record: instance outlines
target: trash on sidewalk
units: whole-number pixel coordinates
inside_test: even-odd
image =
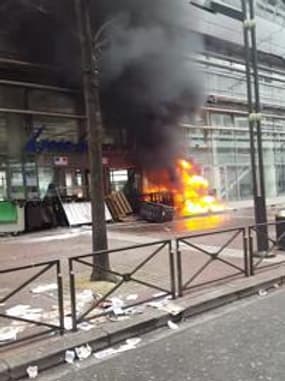
[[[268,295],[268,291],[263,289],[261,289],[258,291],[258,295],[262,297],[267,296]]]
[[[134,301],[138,299],[138,295],[136,294],[131,294],[127,296],[126,299],[128,301]]]
[[[168,297],[161,300],[149,302],[147,305],[150,307],[155,308],[168,313],[174,316],[175,316],[182,312],[183,310],[183,308],[177,304],[173,302],[169,301]]]
[[[56,283],[52,283],[50,284],[40,285],[32,289],[31,292],[35,294],[38,294],[52,291],[57,290],[57,285]]]
[[[140,315],[144,313],[145,311],[145,307],[143,306],[137,306],[135,307],[131,307],[124,310],[124,312],[127,314],[125,315],[131,316]]]
[[[116,315],[123,315],[126,313],[123,310],[124,304],[125,306],[124,301],[117,297],[115,297],[111,299],[112,304],[111,308],[112,312]]]
[[[84,360],[90,357],[92,353],[92,349],[87,343],[87,345],[75,348],[75,351],[77,356],[79,360]]]
[[[83,322],[79,324],[78,323],[78,328],[83,331],[86,331],[87,332],[91,330],[95,327],[93,324],[87,322]]]
[[[280,288],[280,284],[278,283],[276,283],[272,286],[276,289]]]
[[[72,350],[67,350],[65,353],[65,362],[69,364],[73,364],[75,360],[76,355],[74,351]]]
[[[26,370],[27,374],[30,379],[35,379],[38,375],[38,366],[29,366]]]
[[[179,326],[175,323],[170,320],[169,320],[167,324],[168,324],[168,326],[170,329],[175,330],[179,329]]]
[[[21,305],[21,304],[10,308],[6,310],[6,314],[9,316],[21,317],[22,318],[30,320],[39,320],[42,318],[43,310],[42,308],[33,308],[29,305]]]
[[[0,342],[12,341],[16,340],[17,336],[17,333],[20,331],[15,327],[2,327],[4,328],[0,328]]]

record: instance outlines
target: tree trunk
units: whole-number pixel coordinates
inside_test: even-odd
[[[88,0],[75,0],[75,6],[81,50],[82,62],[83,89],[86,109],[88,138],[88,146],[90,173],[90,192],[92,208],[92,248],[94,252],[107,250],[107,232],[105,218],[105,206],[103,176],[102,151],[103,134],[102,121],[100,107],[98,73],[94,47],[93,44],[91,22],[90,23]],[[92,281],[105,280],[115,281],[113,275],[103,270],[110,270],[109,254],[103,254],[94,257],[93,261],[94,265],[91,277]]]

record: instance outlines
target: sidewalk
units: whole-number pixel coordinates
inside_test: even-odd
[[[253,295],[258,293],[260,289],[264,290],[281,286],[285,281],[284,268],[280,267],[270,271],[262,272],[254,277],[238,279],[231,281],[226,284],[209,288],[205,291],[198,294],[188,294],[182,298],[178,299],[175,303],[181,308],[181,312],[175,316],[164,311],[148,307],[143,314],[135,316],[128,320],[113,322],[94,327],[88,332],[80,331],[76,333],[69,333],[62,337],[58,336],[48,338],[44,340],[28,344],[24,347],[12,348],[1,353],[0,368],[0,377],[1,381],[17,380],[26,376],[26,369],[30,366],[37,366],[40,373],[46,369],[65,363],[65,350],[73,350],[88,343],[93,352],[97,352],[109,347],[113,347],[129,338],[140,336],[145,333],[167,325],[169,320],[173,321],[177,323],[182,320],[221,306],[247,296]]]

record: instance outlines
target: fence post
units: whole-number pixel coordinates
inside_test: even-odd
[[[77,331],[77,322],[76,303],[76,298],[75,283],[75,279],[73,265],[73,260],[71,259],[69,259],[69,270],[70,290],[71,304],[72,324],[72,329],[74,332]]]
[[[62,276],[61,269],[61,265],[59,259],[56,263],[57,280],[58,296],[58,304],[59,314],[60,334],[63,335],[64,333],[65,328],[64,325],[64,306],[63,289]]]
[[[250,268],[250,276],[254,276],[255,274],[254,268],[253,255],[253,242],[252,231],[252,227],[248,227],[248,234],[249,246],[249,250]]]
[[[170,240],[169,242],[168,248],[169,252],[169,258],[170,272],[171,288],[172,298],[175,299],[176,299],[176,290],[175,271],[175,266],[174,253],[172,250],[172,243]]]
[[[179,248],[179,241],[180,240],[176,239],[176,248],[177,266],[177,270],[178,288],[178,296],[181,297],[183,296],[183,290],[182,265],[181,252]]]
[[[246,233],[246,229],[244,228],[242,229],[243,239],[243,244],[244,258],[244,262],[245,274],[248,278],[250,275],[250,271],[249,267],[250,267],[249,261],[248,248],[248,238]]]

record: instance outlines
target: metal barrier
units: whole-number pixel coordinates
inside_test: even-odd
[[[274,237],[272,237],[272,232],[270,232],[270,227],[275,227],[275,232],[278,225],[284,224],[283,221],[272,222],[250,226],[248,229],[249,246],[250,264],[250,274],[255,275],[256,271],[277,266],[281,264],[285,263],[285,255],[284,260],[276,261],[272,259],[276,256],[276,252],[280,247],[280,243],[285,237],[285,230],[278,238],[276,233]],[[262,227],[266,226],[268,229],[266,229],[267,233],[266,235],[269,245],[268,251],[263,253],[257,253],[254,237],[258,234],[264,234]],[[265,262],[266,260],[271,261],[271,263]],[[256,258],[256,261],[253,259]]]
[[[170,294],[174,300],[176,295],[175,282],[175,271],[174,254],[172,251],[171,240],[165,240],[147,244],[137,245],[129,247],[93,253],[93,254],[78,256],[69,259],[69,266],[70,284],[71,300],[72,314],[73,330],[76,331],[78,323],[85,321],[89,321],[107,314],[107,312],[96,313],[91,316],[90,315],[92,311],[99,307],[123,285],[129,282],[133,282],[151,289],[158,291],[166,296]],[[114,287],[96,301],[83,312],[81,314],[77,314],[76,288],[76,278],[74,264],[77,263],[91,268],[94,266],[92,261],[95,256],[99,256],[103,254],[116,255],[123,252],[127,252],[131,254],[136,255],[135,251],[141,249],[152,249],[152,251],[147,253],[146,257],[142,260],[128,273],[112,270],[107,270],[97,265],[99,270],[117,277],[118,282],[114,284]],[[137,272],[148,264],[154,258],[166,248],[167,252],[167,263],[168,273],[167,277],[171,288],[165,288],[156,284],[153,282],[140,279],[136,276]],[[158,297],[153,296],[151,297],[123,307],[128,309],[152,301],[158,298]],[[89,258],[91,262],[87,262]]]
[[[250,275],[247,239],[246,228],[241,227],[239,228],[235,228],[224,230],[204,233],[183,237],[176,239],[177,263],[178,292],[179,296],[183,296],[184,291],[211,284],[220,281],[228,279],[240,274],[244,274],[246,277]],[[192,275],[186,282],[183,282],[183,271],[184,267],[182,261],[181,244],[194,249],[196,252],[204,254],[209,257],[209,260],[197,270]],[[217,261],[238,271],[237,273],[225,276],[193,285],[193,283],[210,265],[212,263]],[[243,257],[242,259],[243,263],[242,267],[235,264],[226,259],[219,257],[229,246],[232,242],[239,237],[242,237],[242,246],[241,250]],[[216,251],[212,252],[202,247],[204,245],[194,243],[193,240],[197,238],[207,237],[219,235],[224,233],[232,233],[230,238],[228,238],[224,244]]]
[[[36,264],[6,269],[0,269],[0,276],[6,274],[11,274],[15,275],[16,273],[29,270],[38,269],[38,271],[6,295],[0,299],[0,304],[4,305],[13,297],[21,292],[25,288],[43,275],[51,270],[55,269],[56,273],[58,303],[58,316],[59,321],[57,325],[42,321],[38,321],[23,317],[11,315],[0,311],[0,318],[26,323],[39,327],[49,328],[40,332],[34,333],[6,343],[7,342],[0,343],[0,347],[21,342],[27,340],[36,338],[57,331],[62,335],[64,332],[64,317],[63,294],[63,289],[61,269],[60,261],[58,260]]]

